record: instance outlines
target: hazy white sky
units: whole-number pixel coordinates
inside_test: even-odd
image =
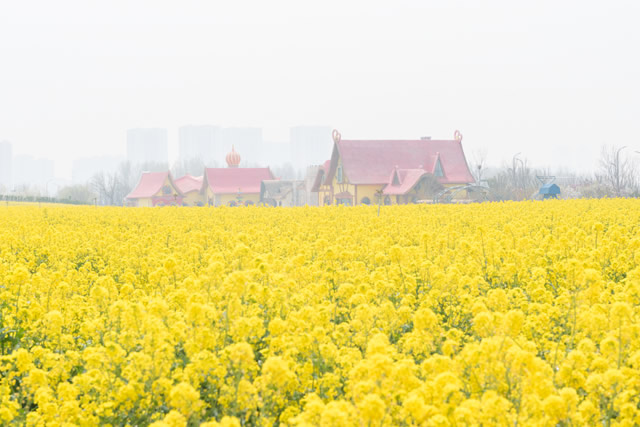
[[[519,152],[533,164],[592,169],[603,142],[640,148],[640,1],[576,1],[451,0],[341,1],[262,0],[252,1],[140,1],[0,0],[0,139],[12,141],[16,155],[26,153],[55,158],[58,176],[70,176],[71,158],[97,154],[125,154],[127,127],[168,127],[171,150],[176,151],[178,125],[263,126],[266,140],[286,140],[289,125],[328,124],[339,129],[344,138],[414,138],[425,135],[446,139],[460,128],[469,159],[477,149],[486,148],[489,162],[497,164]]]

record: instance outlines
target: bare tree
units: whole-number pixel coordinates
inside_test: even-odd
[[[502,200],[521,200],[526,199],[533,195],[538,187],[536,182],[535,173],[528,165],[528,160],[519,158],[520,153],[514,155],[510,166],[504,165],[501,171],[488,180],[489,187],[492,189],[497,197]]]
[[[291,163],[284,163],[284,164],[272,167],[271,168],[272,173],[277,177],[281,179],[292,180],[299,179],[298,171],[296,171]]]
[[[118,204],[116,201],[119,183],[118,178],[118,173],[107,173],[102,171],[95,174],[91,180],[91,187],[97,196],[99,204],[104,205],[113,205]]]
[[[187,160],[179,160],[175,162],[172,168],[172,173],[174,178],[180,177],[189,174],[193,176],[201,176],[205,168],[205,164],[203,160],[199,158],[194,158]]]
[[[609,145],[604,145],[601,150],[600,164],[599,173],[595,176],[598,180],[611,189],[612,193],[617,197],[637,191],[637,181],[635,177],[636,165],[630,158],[624,155],[623,151],[627,146],[620,147]]]
[[[473,150],[471,166],[471,172],[478,185],[483,181],[483,177],[486,167],[487,150],[488,149],[484,148]]]
[[[86,204],[92,204],[94,199],[96,196],[91,189],[89,185],[83,184],[85,185],[72,185],[63,187],[57,191],[57,198],[59,199]]]

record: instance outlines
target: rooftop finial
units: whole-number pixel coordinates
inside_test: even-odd
[[[454,139],[459,142],[463,141],[462,140],[462,135],[460,131],[458,130],[457,129],[454,133]]]
[[[230,153],[228,153],[226,157],[226,161],[228,165],[228,167],[237,167],[240,163],[241,159],[240,155],[236,152],[234,147],[232,144],[232,149]]]
[[[340,132],[336,129],[334,129],[332,133],[332,137],[335,143],[336,143],[340,142],[341,138],[341,136]]]

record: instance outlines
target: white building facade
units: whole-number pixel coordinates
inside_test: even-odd
[[[49,189],[47,187],[51,184],[55,185],[54,180],[54,164],[53,160],[42,158],[37,158],[27,155],[23,155],[14,157],[13,166],[13,186],[18,192],[28,188],[37,190],[42,194],[47,194]]]
[[[333,147],[332,132],[331,127],[325,126],[298,126],[290,128],[291,161],[295,168],[299,170],[306,171],[307,166],[322,164],[331,156]]]
[[[13,159],[12,144],[7,141],[0,141],[0,192],[7,193],[11,190],[12,186],[12,167]]]
[[[129,129],[127,132],[127,158],[133,165],[156,164],[163,164],[168,165],[168,134],[166,129],[158,128],[139,128],[137,129]]]
[[[205,166],[210,167],[214,166],[214,162],[222,162],[225,152],[221,146],[220,137],[220,128],[210,125],[200,125],[198,126],[183,126],[179,128],[179,161],[186,162],[197,159],[203,162]]]

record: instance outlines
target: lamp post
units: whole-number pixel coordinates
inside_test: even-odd
[[[379,189],[380,190],[376,190],[375,194],[378,202],[378,214],[377,212],[378,217],[380,216],[380,212],[382,201],[383,191]]]
[[[522,169],[524,166],[523,161],[517,157],[521,154],[521,152],[517,152],[512,158],[512,164],[513,184],[515,188],[515,189],[519,189],[520,186],[518,181],[517,170],[517,166],[516,161],[520,162]],[[518,196],[520,195],[515,195]]]
[[[620,197],[622,181],[620,174],[621,173],[620,168],[620,161],[619,156],[621,151],[628,146],[623,146],[617,149],[615,154],[613,166],[614,170],[614,175],[616,194],[617,197]]]

